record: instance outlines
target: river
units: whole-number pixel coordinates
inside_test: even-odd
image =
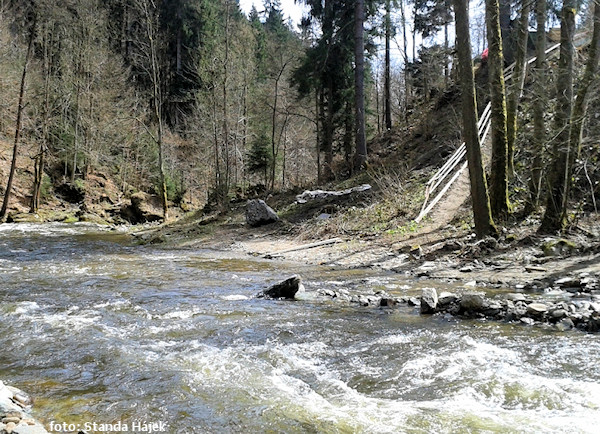
[[[597,432],[600,424],[600,335],[573,331],[563,333],[541,327],[421,316],[414,308],[366,308],[311,296],[319,288],[346,288],[351,292],[383,289],[392,294],[418,293],[421,282],[412,282],[395,274],[370,271],[347,271],[255,259],[239,259],[212,251],[166,249],[131,244],[125,233],[91,226],[55,224],[0,225],[0,336],[0,380],[26,390],[35,397],[34,415],[49,427],[64,423],[80,426],[96,423],[99,429],[119,422],[131,429],[143,423],[162,422],[169,433],[307,433]],[[303,276],[307,290],[305,300],[291,302],[254,299],[256,292],[296,272]]]

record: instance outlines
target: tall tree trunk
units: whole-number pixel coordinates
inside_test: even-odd
[[[412,38],[412,62],[415,63],[417,58],[416,53],[416,38],[417,32],[415,22],[416,16],[417,18],[417,8],[416,1],[413,10],[413,17]]]
[[[377,134],[381,134],[382,129],[384,128],[385,118],[385,108],[382,116],[380,105],[384,105],[386,101],[381,101],[380,94],[380,85],[379,74],[375,74],[374,76],[375,84],[374,82],[375,100],[376,107],[377,129]],[[385,94],[383,99],[385,100]]]
[[[490,191],[491,208],[494,219],[504,218],[509,212],[510,207],[508,197],[508,154],[506,109],[505,88],[503,70],[502,38],[501,38],[498,0],[486,0],[486,18],[488,33],[489,59],[488,57],[491,104],[492,160],[491,162]]]
[[[333,152],[334,110],[333,106],[334,106],[332,85],[331,82],[327,89],[327,106],[324,130],[324,145],[325,161],[323,175],[326,180],[331,180],[333,176]]]
[[[391,100],[391,62],[390,51],[391,29],[391,0],[386,0],[385,34],[385,67],[384,90],[385,128],[389,131],[392,127]]]
[[[508,153],[508,166],[509,174],[514,174],[514,158],[517,129],[517,116],[519,101],[522,95],[525,80],[527,48],[530,6],[530,0],[523,0],[517,38],[515,66],[512,79],[511,90],[507,103],[507,131]]]
[[[403,34],[403,48],[402,52],[404,65],[404,85],[405,89],[404,96],[404,112],[405,120],[408,121],[408,114],[409,100],[411,93],[410,80],[410,76],[408,66],[408,61],[407,34],[406,30],[407,24],[405,9],[405,0],[400,0],[400,4],[401,22]]]
[[[444,80],[445,88],[447,89],[449,85],[450,72],[449,55],[448,57],[449,49],[449,24],[447,21],[444,25]]]
[[[492,219],[484,169],[481,154],[477,122],[477,109],[474,82],[474,77],[471,58],[471,46],[469,28],[468,0],[453,0],[454,6],[457,35],[461,35],[456,41],[458,64],[458,68],[462,98],[462,109],[463,131],[467,154],[475,228],[476,233],[479,238],[495,234],[496,229]]]
[[[287,66],[287,61],[281,67],[276,77],[275,76],[274,91],[273,104],[271,116],[272,125],[271,134],[272,155],[271,170],[271,191],[274,190],[276,171],[277,157],[278,155],[276,143],[277,144],[276,136],[277,126],[277,115],[279,96],[279,86],[285,70]]]
[[[567,183],[569,160],[569,138],[570,132],[569,127],[572,111],[574,64],[575,49],[574,44],[575,20],[575,14],[576,0],[564,0],[561,16],[561,42],[557,81],[557,104],[555,120],[555,125],[557,132],[553,146],[553,158],[548,178],[548,194],[546,208],[539,231],[541,233],[554,233],[563,229],[565,225]]]
[[[513,62],[514,52],[512,48],[511,19],[511,0],[499,0],[499,24],[501,33],[501,37],[503,42],[503,47],[505,59],[509,64]]]
[[[220,180],[221,183],[217,187],[219,205],[223,206],[227,199],[229,193],[230,171],[230,152],[228,108],[228,91],[229,73],[230,29],[230,1],[226,0],[226,12],[225,30],[225,58],[223,64],[223,73],[222,88],[223,108],[222,113],[223,117],[222,122],[222,130],[224,147],[223,151],[224,165],[224,172],[223,176]]]
[[[17,115],[15,126],[15,134],[13,148],[13,152],[10,170],[6,188],[2,207],[0,211],[0,221],[4,221],[6,216],[12,190],[12,186],[16,169],[18,155],[19,153],[19,142],[21,134],[21,128],[24,105],[24,99],[27,74],[28,68],[32,53],[32,49],[35,37],[37,22],[37,17],[34,17],[34,20],[31,26],[27,50],[22,72],[18,102]]]
[[[536,35],[536,51],[535,74],[534,88],[535,96],[533,104],[534,126],[533,143],[534,153],[534,157],[529,188],[529,197],[528,210],[531,211],[537,207],[539,203],[543,165],[544,146],[546,138],[546,130],[544,118],[547,100],[545,87],[546,67],[546,33],[545,28],[547,11],[547,0],[536,0],[535,12],[537,24]]]
[[[581,80],[575,100],[570,123],[569,152],[568,172],[566,178],[566,191],[562,206],[563,215],[562,219],[566,222],[566,216],[567,202],[572,185],[572,176],[574,163],[580,152],[584,119],[586,117],[589,98],[589,92],[597,77],[598,69],[600,58],[600,5],[594,2],[593,23],[593,34],[589,49],[589,55],[584,74]]]
[[[249,88],[248,77],[246,73],[244,75],[243,100],[243,120],[242,125],[243,129],[242,136],[242,147],[240,160],[241,170],[241,181],[242,195],[245,196],[246,190],[246,167],[244,157],[246,154],[247,145],[248,127],[248,86]]]
[[[277,155],[276,148],[276,131],[277,111],[278,99],[279,75],[275,81],[274,90],[274,94],[272,111],[271,140],[271,161],[271,181],[270,190],[273,191],[275,182],[276,170],[276,166],[277,162],[276,159]]]
[[[349,168],[351,172],[352,170],[353,140],[354,136],[353,132],[355,123],[352,114],[352,105],[350,101],[347,101],[345,107],[344,122],[343,149],[345,160]]]
[[[366,131],[365,130],[365,109],[364,86],[364,21],[365,17],[364,0],[356,0],[355,3],[355,100],[355,137],[356,145],[354,167],[355,170],[362,170],[367,162]]]
[[[168,203],[164,162],[163,126],[162,113],[162,96],[160,86],[160,73],[158,61],[158,51],[155,38],[158,24],[155,21],[153,16],[155,11],[149,9],[153,7],[147,0],[143,2],[146,24],[146,29],[149,45],[150,74],[152,83],[154,116],[157,126],[157,130],[155,139],[158,149],[158,163],[160,187],[159,191],[163,208],[163,217],[164,221],[168,221]]]
[[[181,5],[178,5],[177,12],[177,22],[176,45],[176,73],[181,76],[182,73],[182,33],[183,21],[182,16]]]
[[[320,184],[322,179],[321,170],[321,132],[319,126],[322,119],[321,108],[323,104],[323,92],[322,88],[315,88],[315,125],[316,147],[316,154],[317,176],[317,183]]]
[[[74,145],[70,180],[72,184],[74,181],[78,163],[78,157],[80,141],[80,102],[81,98],[80,75],[81,65],[79,65],[75,80],[76,80],[76,89],[74,121]]]
[[[34,180],[32,190],[32,196],[30,206],[30,213],[37,213],[39,208],[42,184],[45,167],[45,153],[48,147],[50,110],[50,78],[51,74],[50,63],[50,42],[51,34],[44,25],[43,50],[44,91],[43,119],[42,120],[42,139],[40,144],[38,153],[35,158],[34,165]]]

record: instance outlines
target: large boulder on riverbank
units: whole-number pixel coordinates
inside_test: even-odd
[[[296,275],[270,287],[262,292],[258,297],[262,297],[272,299],[295,299],[297,292],[304,292],[304,287],[301,282],[301,278]]]
[[[246,210],[246,221],[249,226],[256,227],[275,222],[279,220],[277,213],[271,208],[262,200],[257,199],[247,201]]]

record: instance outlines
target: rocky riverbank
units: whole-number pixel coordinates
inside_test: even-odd
[[[31,410],[32,400],[26,393],[14,387],[6,385],[0,380],[0,434],[49,434],[44,427],[30,415],[29,411]]]
[[[393,308],[403,305],[412,306],[422,314],[443,316],[449,318],[483,319],[517,323],[528,325],[548,325],[560,331],[576,329],[588,332],[600,332],[600,275],[583,273],[577,276],[569,276],[550,282],[540,281],[526,285],[519,285],[516,289],[520,292],[501,293],[491,296],[467,287],[454,293],[432,287],[423,288],[420,296],[394,296],[382,291],[370,294],[352,294],[346,290],[320,289],[317,294],[331,299],[367,307]]]

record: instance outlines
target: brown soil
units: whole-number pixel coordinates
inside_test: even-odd
[[[308,240],[298,227],[284,222],[277,223],[258,228],[251,228],[245,224],[243,214],[240,209],[226,218],[206,217],[200,220],[189,218],[161,228],[138,231],[135,235],[141,242],[148,243],[158,242],[170,247],[196,249],[210,249],[245,256],[249,255],[273,260],[351,269],[372,268],[435,279],[469,282],[476,281],[479,286],[488,284],[508,286],[585,272],[600,274],[600,244],[598,240],[598,231],[600,224],[597,217],[580,222],[580,228],[587,228],[573,231],[569,239],[571,247],[552,256],[545,256],[542,246],[548,239],[535,236],[536,221],[527,226],[514,226],[500,241],[490,240],[476,241],[468,228],[451,224],[424,232],[420,231],[405,236],[355,237],[339,237],[339,242],[312,248],[302,248],[320,239]],[[454,222],[468,218],[469,209],[461,208]]]

